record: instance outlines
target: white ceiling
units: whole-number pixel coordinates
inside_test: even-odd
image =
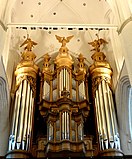
[[[93,24],[97,24],[106,23],[104,18],[106,13],[109,9],[109,7],[108,3],[104,0],[27,0],[16,0],[16,2],[13,7],[12,10],[12,22],[25,23],[72,23],[70,24],[79,23],[83,23],[88,24],[92,23]]]
[[[110,23],[109,19],[107,16],[110,8],[106,0],[27,0],[16,0],[16,1],[12,9],[11,19],[11,23],[21,24],[21,27],[12,27],[12,33],[11,37],[10,50],[12,53],[16,50],[19,54],[24,49],[19,47],[26,38],[27,34],[29,34],[32,40],[33,40],[39,44],[33,50],[37,56],[36,61],[40,61],[41,57],[46,53],[53,54],[57,52],[61,45],[56,39],[55,35],[63,36],[67,36],[74,35],[74,38],[67,44],[70,53],[76,56],[81,53],[87,58],[88,65],[92,63],[91,57],[92,53],[90,51],[91,47],[87,43],[96,39],[95,34],[99,32],[99,36],[107,41],[109,36],[109,30],[101,30],[100,32],[96,29],[91,27],[91,29],[87,29],[87,27],[82,27],[81,25],[102,25]],[[72,26],[69,31],[68,27],[61,27],[62,24],[67,25],[74,25],[76,27]],[[46,27],[42,24],[49,24],[52,26]],[[81,31],[76,25],[80,25],[80,28],[84,28]],[[54,24],[60,27],[53,27]],[[40,28],[39,24],[43,25]],[[108,46],[106,51],[112,51],[108,50]],[[32,23],[33,27],[30,27]],[[28,28],[23,28],[25,26]]]

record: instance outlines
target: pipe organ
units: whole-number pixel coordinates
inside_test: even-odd
[[[46,151],[48,156],[51,156],[58,152],[60,156],[64,150],[68,150],[70,154],[74,156],[74,152],[78,151],[83,157],[85,150],[85,145],[83,139],[83,124],[89,113],[90,108],[88,99],[87,95],[88,93],[88,89],[86,89],[85,84],[87,81],[87,73],[84,62],[85,59],[82,54],[79,55],[78,60],[78,68],[74,69],[74,62],[71,56],[68,52],[68,48],[66,46],[62,46],[59,50],[59,54],[57,56],[54,60],[54,70],[50,70],[50,61],[51,57],[48,54],[44,55],[44,61],[42,75],[42,79],[43,95],[40,103],[39,108],[41,114],[47,121],[47,129],[48,133]],[[61,41],[63,45],[63,40],[67,40],[65,38]]]
[[[56,39],[62,44],[57,55],[54,59],[48,53],[43,56],[43,66],[36,65],[34,61],[36,56],[32,51],[32,47],[37,44],[29,38],[20,46],[26,45],[21,56],[22,58],[15,71],[16,81],[15,95],[14,100],[11,129],[9,139],[8,151],[6,157],[9,158],[30,158],[28,157],[44,158],[61,157],[65,155],[65,157],[88,157],[100,155],[101,156],[121,156],[122,154],[120,146],[120,140],[119,136],[112,90],[112,70],[109,64],[105,59],[104,53],[99,51],[101,43],[100,39],[94,41],[90,43],[94,48],[95,53],[91,56],[95,63],[88,67],[85,63],[85,57],[80,53],[76,61],[69,53],[69,51],[66,45],[74,36],[64,37],[60,37],[56,35]],[[91,93],[93,96],[93,103],[88,102],[91,98]],[[90,91],[88,85],[92,83],[92,88]],[[93,81],[90,83],[89,77]],[[93,113],[93,109],[95,110],[95,114]]]
[[[109,64],[106,60],[105,58],[106,58],[103,52],[100,52],[100,48],[96,48],[97,47],[94,48],[95,52],[92,56],[92,58],[94,61],[94,62],[89,68],[90,75],[92,80],[92,84],[93,96],[95,108],[97,124],[97,129],[98,133],[100,150],[100,154],[105,156],[109,155],[109,156],[113,155],[117,155],[122,156],[121,148],[120,147],[120,140],[118,130],[117,121],[115,111],[115,107],[113,99],[112,86],[112,79],[111,81],[112,74],[112,70]],[[98,43],[100,39],[98,39]],[[106,42],[104,41],[103,41],[104,43]],[[100,43],[101,45],[101,40]]]
[[[18,64],[15,72],[16,80],[16,86],[14,102],[14,108],[12,120],[11,130],[9,140],[9,144],[7,158],[16,158],[29,156],[29,152],[31,148],[33,123],[34,115],[34,105],[36,93],[36,80],[38,71],[38,67],[34,62],[35,57],[36,57],[34,53],[31,51],[26,50],[26,51],[22,53],[22,59],[20,63]]]

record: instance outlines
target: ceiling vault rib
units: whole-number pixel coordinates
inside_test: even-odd
[[[80,17],[80,18],[83,22],[84,23],[87,21],[74,9],[72,8],[74,7],[72,7],[65,2],[64,1],[65,6],[69,8],[74,14]]]

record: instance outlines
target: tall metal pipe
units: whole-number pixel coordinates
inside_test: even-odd
[[[104,98],[104,103],[106,115],[106,118],[107,124],[108,133],[109,141],[110,139],[113,135],[112,131],[112,127],[110,113],[110,109],[109,100],[106,88],[106,83],[103,79],[101,83],[102,83],[103,94]]]
[[[23,130],[24,128],[23,132],[22,143],[23,141],[22,145],[23,145],[22,149],[24,150],[26,145],[26,135],[28,123],[28,114],[29,110],[30,96],[31,91],[30,88],[31,90],[29,83],[28,83],[27,87],[27,91],[26,96],[27,94],[26,105],[25,114],[24,121],[24,125]]]

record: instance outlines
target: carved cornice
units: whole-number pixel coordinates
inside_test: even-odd
[[[41,115],[46,117],[48,112],[50,113],[51,112],[53,114],[55,114],[61,111],[66,110],[70,111],[75,115],[80,115],[78,114],[82,113],[84,118],[88,116],[88,114],[89,116],[90,106],[87,100],[86,100],[79,102],[75,102],[68,98],[62,98],[60,99],[55,102],[51,102],[44,100],[43,100],[41,104],[40,102],[39,108]]]
[[[74,157],[76,155],[77,158],[80,154],[80,156],[84,156],[85,152],[85,146],[84,141],[76,142],[75,142],[68,140],[62,140],[62,141],[54,143],[55,142],[48,142],[47,144],[46,151],[48,156],[54,155],[59,157],[60,155],[61,157],[61,152],[62,150],[62,154],[64,150],[69,151],[67,155],[69,156],[70,153],[72,153]],[[59,153],[57,156],[57,152]],[[77,153],[74,153],[75,152]]]

